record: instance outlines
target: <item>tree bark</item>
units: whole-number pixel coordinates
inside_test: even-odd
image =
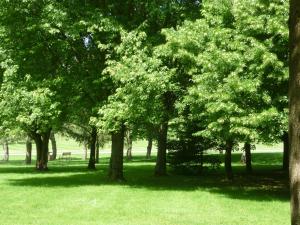
[[[51,130],[45,132],[40,134],[38,133],[33,133],[32,136],[35,142],[36,146],[37,156],[36,165],[36,169],[42,171],[48,170],[48,159],[49,147],[48,149],[49,144],[50,134]]]
[[[148,142],[147,149],[146,158],[149,159],[151,158],[152,147],[153,145],[153,141],[152,137],[150,137],[148,138]]]
[[[4,155],[3,158],[4,161],[9,161],[9,147],[8,142],[6,139],[3,144]]]
[[[290,152],[289,172],[290,176],[291,208],[291,225],[300,225],[300,159],[300,92],[300,7],[299,0],[290,0],[290,18],[289,22],[290,36],[290,63],[289,70],[290,68],[289,91],[289,130]]]
[[[232,141],[228,141],[226,142],[225,157],[225,169],[226,175],[228,180],[232,180],[233,178],[232,166],[231,164],[232,160],[231,155],[233,147],[233,145]]]
[[[282,139],[283,143],[283,162],[282,167],[284,171],[288,171],[289,167],[289,143],[288,134],[286,131],[283,135]]]
[[[26,154],[25,163],[28,165],[30,165],[32,160],[32,141],[30,137],[27,137],[26,144]]]
[[[47,132],[41,134],[42,140],[42,158],[44,166],[44,170],[48,170],[48,166],[49,150],[49,145],[50,135],[51,131]]]
[[[89,143],[90,149],[90,156],[88,165],[88,169],[92,169],[92,170],[96,169],[95,163],[96,163],[95,157],[96,151],[97,132],[96,126],[92,128],[92,132],[91,134]]]
[[[167,120],[166,122],[162,123],[159,129],[158,134],[158,138],[157,140],[158,142],[157,157],[155,169],[155,175],[158,176],[164,176],[167,174],[166,167],[166,158],[167,140],[168,124]]]
[[[54,132],[51,132],[50,137],[51,144],[52,148],[52,151],[51,160],[56,160],[57,154],[57,146]]]
[[[99,138],[97,138],[96,145],[96,156],[95,154],[96,159],[97,160],[95,160],[98,165],[99,161],[99,153],[100,147]]]
[[[251,144],[247,142],[244,145],[245,154],[245,158],[246,168],[247,173],[252,173],[252,166],[251,151]]]
[[[127,160],[132,160],[132,136],[130,130],[128,130],[126,134],[127,134],[127,150],[126,154]]]
[[[123,126],[120,130],[113,133],[112,134],[112,140],[111,153],[110,164],[109,173],[109,177],[111,180],[120,181],[124,180],[123,171],[123,158],[124,138],[124,128]]]
[[[44,166],[42,165],[42,161],[41,157],[42,153],[42,140],[40,135],[39,134],[35,134],[33,139],[34,139],[36,146],[36,169],[38,170],[42,170]]]

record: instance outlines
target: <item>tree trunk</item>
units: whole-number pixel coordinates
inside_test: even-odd
[[[51,160],[56,160],[57,154],[57,146],[54,132],[51,132],[50,137],[51,144],[52,148],[52,153]]]
[[[96,157],[95,155],[96,159],[96,162],[98,165],[99,161],[99,155],[100,145],[99,140],[97,137],[96,146]]]
[[[167,141],[168,123],[169,122],[164,122],[160,127],[158,133],[158,137],[157,142],[158,140],[157,158],[156,162],[155,173],[156,176],[165,176],[167,172],[166,169],[166,157]]]
[[[291,201],[291,225],[300,225],[300,160],[300,93],[300,7],[299,0],[290,0],[290,40],[290,68],[289,91],[289,127],[290,149],[290,160],[289,165]]]
[[[50,130],[41,134],[35,133],[34,132],[32,136],[34,140],[36,145],[37,155],[36,165],[36,169],[42,171],[48,170],[48,159],[49,147],[48,149],[49,144],[50,132],[51,132]]]
[[[51,131],[43,133],[42,132],[41,138],[42,136],[42,157],[44,168],[42,169],[47,170],[48,170],[48,166],[47,163],[48,165],[49,151],[49,145],[50,135]]]
[[[225,167],[226,175],[228,180],[232,180],[233,178],[232,166],[231,164],[232,160],[231,155],[233,147],[233,143],[231,141],[227,141],[226,145],[225,154]]]
[[[124,180],[123,171],[123,158],[124,138],[124,127],[121,127],[119,131],[112,133],[112,137],[111,156],[110,161],[109,176],[111,180],[114,180],[119,181]]]
[[[84,160],[87,160],[88,158],[88,145],[86,144],[84,144],[84,150],[83,148],[84,152]]]
[[[95,163],[96,163],[95,157],[96,151],[97,132],[96,126],[92,128],[92,132],[91,134],[89,143],[90,149],[90,156],[88,165],[88,169],[92,169],[92,170],[96,169]]]
[[[3,158],[4,161],[9,161],[9,147],[8,142],[6,139],[3,144],[4,155]]]
[[[28,165],[30,165],[32,160],[32,141],[30,137],[27,137],[26,144],[26,154],[25,163]]]
[[[127,152],[126,154],[127,160],[132,160],[132,136],[130,130],[128,130],[127,133]]]
[[[146,158],[149,159],[151,158],[152,147],[153,145],[153,141],[152,137],[149,137],[148,140],[147,151]]]
[[[289,167],[289,143],[288,134],[286,131],[283,135],[282,139],[283,143],[283,162],[282,167],[284,171],[288,171]]]
[[[41,157],[42,153],[42,140],[40,135],[39,134],[35,134],[34,136],[34,140],[36,145],[36,169],[41,171],[44,166],[42,165],[42,161]]]
[[[244,145],[245,154],[245,158],[246,168],[247,173],[252,173],[252,166],[251,151],[251,144],[247,142]]]

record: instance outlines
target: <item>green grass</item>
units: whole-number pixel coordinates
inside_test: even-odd
[[[286,174],[280,171],[281,153],[253,153],[254,174],[249,176],[244,173],[244,167],[239,162],[240,154],[233,154],[235,178],[231,183],[225,179],[223,168],[218,171],[207,171],[203,176],[181,176],[170,173],[167,177],[159,178],[153,176],[154,160],[145,160],[142,156],[137,157],[131,162],[125,162],[125,174],[127,181],[123,183],[113,183],[107,179],[108,158],[102,158],[97,170],[93,172],[86,170],[86,162],[78,158],[71,161],[57,161],[49,163],[50,171],[45,173],[40,173],[33,170],[32,166],[25,166],[23,161],[14,160],[8,163],[0,163],[0,225],[27,225],[31,224],[40,225],[112,225],[142,225],[146,224],[165,225],[248,225],[289,224],[289,201],[288,180]]]

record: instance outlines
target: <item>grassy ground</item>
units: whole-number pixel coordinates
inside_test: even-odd
[[[222,167],[219,171],[207,171],[204,175],[196,177],[182,176],[171,174],[163,178],[153,177],[154,159],[145,161],[143,156],[136,157],[132,162],[125,162],[125,174],[127,181],[123,183],[112,183],[107,178],[108,158],[102,158],[95,172],[86,171],[86,162],[78,158],[71,161],[57,161],[49,163],[50,171],[46,173],[35,172],[31,166],[25,166],[22,161],[14,160],[8,163],[0,163],[0,225],[7,225],[94,225],[128,225],[142,225],[146,224],[165,225],[261,225],[275,224],[282,225],[289,224],[289,195],[286,175],[280,171],[281,153],[254,153],[253,158],[255,174],[249,176],[244,173],[244,168],[239,162],[240,154],[233,154],[235,177],[233,183],[225,180]]]

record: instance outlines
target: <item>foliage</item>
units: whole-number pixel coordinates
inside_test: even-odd
[[[176,91],[176,86],[171,82],[171,78],[174,72],[163,65],[161,60],[157,57],[157,53],[152,51],[151,46],[147,46],[146,37],[146,33],[133,31],[129,33],[124,33],[122,37],[122,44],[118,47],[117,51],[119,55],[119,60],[110,61],[106,71],[118,86],[114,95],[110,96],[109,100],[109,104],[105,106],[100,112],[103,117],[104,123],[100,124],[108,129],[113,129],[116,127],[115,123],[125,122],[136,124],[139,122],[143,123],[160,124],[165,112],[163,109],[163,95],[169,92]]]
[[[176,30],[172,29],[164,30],[167,41],[164,47],[166,54],[173,58],[174,63],[180,62],[180,69],[187,77],[191,77],[192,82],[188,85],[188,92],[181,101],[176,104],[180,112],[190,111],[189,116],[201,122],[204,128],[196,134],[211,139],[219,140],[221,145],[225,140],[244,141],[262,141],[271,142],[277,140],[285,129],[286,119],[286,112],[282,107],[278,107],[277,102],[286,103],[286,93],[270,91],[283,86],[287,80],[287,70],[286,65],[275,52],[271,51],[269,45],[239,29],[242,18],[238,16],[241,5],[248,6],[240,2],[223,1],[221,6],[206,0],[203,5],[202,18],[194,22],[186,22]],[[279,15],[283,16],[278,22],[276,29],[284,27],[286,19],[285,14],[280,12],[283,6],[281,2],[275,1],[269,5],[272,9],[266,12],[272,13],[276,8]],[[274,81],[269,84],[270,78]],[[270,87],[266,84],[275,85]]]
[[[174,140],[168,142],[168,147],[167,145],[168,153],[168,162],[173,169],[174,169],[176,173],[187,174],[191,174],[198,175],[202,172],[203,158],[203,148],[197,144],[189,142],[178,140],[179,141]]]
[[[28,2],[20,1],[8,2],[10,1],[1,1],[1,18],[0,25],[2,29],[1,35],[3,38],[1,45],[7,54],[0,65],[4,69],[2,86],[1,87],[1,106],[3,107],[2,116],[4,129],[20,128],[26,132],[44,132],[58,125],[62,117],[62,104],[60,92],[63,83],[59,73],[58,57],[63,55],[64,51],[59,40],[55,38],[55,32],[48,31],[45,27],[45,20],[49,15],[46,11],[52,8],[50,2],[32,1]],[[16,13],[19,16],[15,17]]]

